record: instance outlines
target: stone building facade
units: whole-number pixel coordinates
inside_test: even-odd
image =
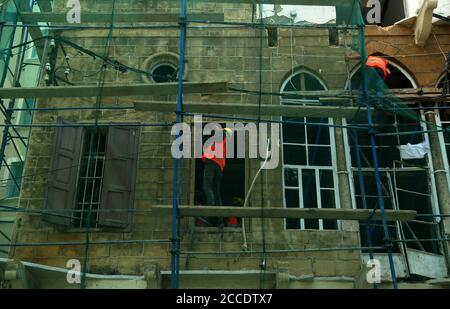
[[[143,275],[148,265],[157,265],[166,275],[170,268],[170,243],[114,243],[114,241],[149,240],[168,240],[171,236],[171,218],[169,214],[153,213],[153,206],[172,204],[173,167],[171,126],[142,126],[138,124],[169,123],[175,120],[174,113],[162,113],[134,110],[133,103],[138,100],[175,101],[177,94],[109,97],[105,92],[101,98],[63,98],[40,100],[37,107],[131,107],[124,109],[37,111],[34,118],[35,123],[70,124],[64,127],[33,128],[25,168],[19,206],[37,212],[20,214],[15,225],[14,241],[18,243],[47,242],[86,242],[86,230],[80,218],[87,194],[101,211],[91,213],[91,222],[96,228],[87,235],[92,243],[87,250],[84,245],[58,245],[17,247],[11,250],[9,258],[51,266],[65,268],[69,259],[88,259],[87,272],[104,275]],[[352,34],[324,29],[277,28],[265,27],[262,39],[260,29],[247,28],[195,27],[188,30],[186,82],[227,81],[230,88],[249,90],[250,94],[241,92],[185,94],[185,103],[230,104],[257,104],[260,81],[264,93],[312,90],[342,90],[348,88],[348,77],[357,70],[360,62],[350,48],[353,43]],[[202,281],[182,276],[181,287],[260,287],[259,271],[262,260],[261,249],[280,250],[365,246],[359,232],[363,227],[352,221],[261,219],[246,220],[246,236],[251,254],[221,254],[228,251],[241,251],[243,242],[242,229],[227,227],[221,234],[216,227],[205,227],[192,217],[180,220],[181,251],[216,252],[208,255],[181,255],[181,271],[216,271],[235,274],[232,280],[209,278]],[[312,207],[353,209],[361,208],[350,133],[346,128],[285,126],[280,134],[282,142],[282,158],[278,168],[262,172],[250,197],[249,207],[299,207],[299,196],[305,198],[303,203]],[[367,54],[379,54],[389,57],[398,75],[398,88],[436,87],[444,71],[446,53],[450,52],[450,33],[447,25],[433,26],[434,34],[424,48],[414,45],[414,29],[400,25],[388,28],[369,26],[366,30]],[[112,32],[108,52],[109,57],[130,67],[152,72],[154,78],[130,71],[123,72],[108,65],[104,78],[105,84],[156,83],[158,78],[176,75],[179,47],[179,31],[175,28],[116,29]],[[366,268],[363,259],[368,252],[337,250],[320,252],[281,252],[266,256],[267,274],[288,273],[287,287],[355,287]],[[231,161],[224,175],[223,196],[227,205],[242,203],[262,160],[248,158]],[[102,61],[62,43],[70,57],[70,81],[76,85],[97,85]],[[202,205],[201,164],[196,159],[184,159],[182,170],[182,205]],[[191,13],[221,12],[226,21],[255,22],[255,8],[249,4],[194,3],[187,7]],[[101,56],[105,52],[109,29],[79,29],[59,32],[55,34]],[[178,1],[135,1],[117,1],[117,12],[179,13]],[[83,11],[110,12],[111,1],[83,1]],[[407,283],[414,270],[408,269],[404,249],[398,249],[399,276]],[[334,125],[350,123],[350,119],[327,118],[313,114],[301,120]],[[448,211],[448,206],[440,205],[437,189],[430,188],[430,211]],[[446,272],[445,258],[440,248],[427,248],[421,251],[435,258]],[[264,95],[261,103],[275,105],[293,103],[283,97]],[[431,169],[422,169],[418,175],[409,173],[407,177],[429,177],[430,186],[436,186]],[[266,287],[278,286],[275,274],[264,282]],[[65,12],[64,1],[55,2],[54,12]],[[101,126],[112,123],[136,123],[135,127]],[[60,50],[56,62],[64,68],[65,56]],[[400,209],[417,209],[405,204],[409,201],[406,197]],[[107,211],[108,207],[129,210],[122,212]],[[447,272],[440,276],[430,275],[426,278],[447,278]],[[448,158],[442,153],[446,168],[448,177]],[[384,264],[386,254],[376,253]],[[193,117],[186,117],[185,121],[193,125]],[[431,156],[420,166],[426,165],[433,160]],[[440,145],[446,137],[439,132]],[[162,287],[167,286],[167,278],[163,276]],[[52,216],[51,212],[73,217]],[[435,230],[421,233],[430,237]],[[83,185],[93,189],[90,195]],[[94,126],[97,118],[100,130]],[[76,124],[90,124],[83,128]],[[388,147],[396,148],[396,141]],[[95,148],[95,156],[88,155]],[[368,166],[365,173],[372,175]],[[421,227],[412,227],[420,233]]]

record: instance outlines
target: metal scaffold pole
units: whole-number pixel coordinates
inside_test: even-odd
[[[4,105],[4,101],[0,98],[0,103],[2,111],[5,117],[4,124],[3,134],[0,149],[0,171],[4,163],[10,174],[16,186],[19,186],[10,169],[6,161],[5,154],[6,149],[8,141],[10,129],[13,126],[11,122],[13,114],[14,100],[10,100],[7,107]],[[10,66],[11,53],[7,52],[9,53],[5,53],[5,58],[1,60],[4,62],[4,69],[1,76],[0,87],[3,88],[8,75],[9,66]],[[8,50],[10,50],[14,44],[14,40],[16,31],[16,26],[11,29],[11,32],[8,43]],[[16,76],[13,76],[13,81],[15,87],[18,81]],[[14,25],[17,24],[18,18],[16,13],[14,19]],[[2,30],[0,33],[0,38],[4,34]],[[7,8],[6,6],[4,12],[6,12]],[[20,66],[20,63],[16,64]]]
[[[383,197],[383,193],[378,161],[375,134],[375,128],[372,116],[372,101],[369,97],[368,92],[368,81],[365,63],[367,61],[365,52],[361,52],[361,58],[362,64],[361,68],[362,78],[362,101],[365,103],[367,111],[367,118],[369,130],[370,143],[372,155],[377,196],[377,208],[379,208],[381,213],[381,219],[383,227],[385,246],[387,251],[390,269],[390,272],[394,289],[398,289],[396,273],[393,257],[393,243],[391,238],[390,238]],[[365,46],[365,27],[361,26],[359,33],[361,46]],[[373,229],[369,233],[368,237],[370,240]]]
[[[174,158],[173,190],[172,213],[172,232],[171,269],[171,288],[175,289],[179,288],[179,271],[180,247],[178,225],[178,208],[181,196],[181,188],[179,184],[182,176],[180,174],[182,170],[181,164],[182,164],[181,158]],[[186,30],[187,26],[186,19],[186,0],[181,0],[181,12],[179,20],[180,34],[179,42],[180,54],[180,60],[178,74],[178,93],[177,98],[176,121],[178,126],[183,120],[183,79],[185,71],[186,38]],[[181,136],[177,136],[178,139]]]

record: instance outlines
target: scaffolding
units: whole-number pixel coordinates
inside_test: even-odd
[[[114,127],[166,127],[182,124],[185,118],[201,114],[208,119],[280,124],[319,129],[316,139],[320,138],[320,129],[336,128],[346,130],[353,140],[357,165],[358,183],[363,209],[344,209],[270,208],[262,203],[261,207],[204,207],[182,206],[183,159],[174,159],[171,206],[154,206],[152,211],[138,210],[125,210],[129,213],[140,213],[147,216],[158,213],[171,215],[171,238],[155,240],[90,241],[91,218],[104,210],[90,208],[80,220],[86,223],[86,240],[78,242],[10,243],[7,247],[48,246],[84,246],[85,254],[83,264],[81,288],[85,288],[90,246],[105,244],[126,244],[135,243],[156,244],[167,243],[171,245],[171,288],[179,288],[180,256],[205,255],[234,255],[257,254],[261,256],[261,271],[266,272],[268,256],[287,253],[342,251],[368,251],[372,260],[375,251],[387,253],[393,288],[399,288],[393,256],[393,247],[401,243],[439,242],[446,248],[449,239],[442,235],[428,239],[418,239],[407,224],[432,217],[446,218],[449,214],[424,214],[398,209],[398,191],[408,191],[396,186],[396,167],[394,163],[394,182],[387,173],[388,185],[383,182],[376,142],[380,137],[440,133],[448,134],[448,129],[436,126],[432,119],[423,120],[409,104],[424,102],[440,102],[441,105],[420,106],[420,111],[445,109],[450,96],[436,89],[388,90],[382,80],[376,73],[361,66],[358,84],[339,90],[321,90],[307,91],[293,87],[287,92],[268,91],[264,81],[264,51],[266,31],[274,28],[310,31],[321,29],[344,36],[346,52],[345,57],[347,80],[351,81],[350,62],[366,63],[365,32],[361,1],[353,0],[330,1],[283,0],[226,1],[204,0],[191,2],[218,3],[251,3],[259,16],[253,16],[251,21],[225,21],[223,13],[198,14],[189,12],[191,0],[180,0],[180,14],[117,13],[116,0],[112,0],[111,13],[88,13],[82,16],[84,21],[96,25],[70,25],[65,22],[65,15],[51,12],[51,3],[45,0],[38,1],[40,13],[33,12],[34,1],[5,1],[15,8],[15,13],[2,19],[0,31],[2,42],[9,35],[8,46],[2,47],[4,58],[2,87],[7,74],[12,74],[13,86],[0,89],[1,109],[5,117],[0,155],[0,165],[8,170],[15,184],[20,188],[20,182],[14,176],[5,157],[5,150],[9,141],[18,152],[17,142],[27,147],[28,137],[21,136],[18,128],[90,127],[96,129]],[[251,88],[230,86],[229,81],[211,82],[185,82],[189,28],[198,31],[221,30],[226,31],[253,30],[259,43],[253,47],[258,52],[255,70],[258,74],[257,83]],[[108,66],[118,71],[149,75],[147,71],[120,62],[109,56],[113,31],[120,29],[177,29],[179,33],[179,65],[172,82],[158,84],[111,85],[105,82]],[[270,250],[266,248],[264,220],[268,218],[334,220],[350,220],[361,222],[367,236],[367,244],[359,247],[347,247],[277,250]],[[205,216],[225,216],[233,215],[245,218],[260,218],[262,222],[262,249],[224,252],[180,250],[180,218]],[[56,66],[58,49],[66,55],[65,48],[71,48],[102,62],[97,85],[73,85],[68,79],[57,74]],[[319,24],[278,20],[269,24],[263,13],[265,4],[335,6],[337,16],[334,22]],[[92,124],[35,122],[29,124],[12,124],[15,112],[55,112],[72,110],[97,112]],[[175,121],[152,123],[118,123],[102,121],[99,111],[123,111],[130,110],[147,112],[175,113]],[[102,54],[88,49],[57,34],[65,30],[104,30],[108,33]],[[20,81],[25,51],[34,45],[41,59],[41,73],[39,87],[21,87]],[[430,128],[390,133],[380,133],[382,125],[377,123],[376,112],[387,113],[426,125]],[[251,97],[251,104],[229,103],[225,104],[185,102],[185,94],[222,93],[228,92]],[[34,100],[46,98],[65,98],[96,97],[95,106],[77,107],[34,107]],[[129,106],[104,106],[103,97],[142,96],[150,93],[167,96],[176,93],[176,101],[149,101],[137,100]],[[64,219],[73,219],[72,214],[66,214],[67,209],[42,210],[0,206],[0,211],[55,216]],[[363,174],[364,161],[368,161],[374,175],[376,204],[370,205]],[[392,239],[389,221],[398,223],[412,235],[413,239]],[[323,116],[348,119],[350,123],[313,122],[297,120],[301,118],[319,118]],[[372,234],[377,226],[382,228],[383,246],[372,245]],[[13,50],[18,50],[19,60],[13,75],[8,65]],[[362,135],[370,141],[370,160],[361,149],[360,141]],[[17,98],[34,98],[32,104],[26,108],[15,108]],[[388,211],[385,206],[386,191],[388,196],[397,200],[394,204],[397,208]],[[276,96],[295,103],[278,105],[269,104]],[[17,28],[22,28],[20,43],[14,47],[14,36]],[[108,209],[107,212],[123,212],[123,209]],[[136,24],[131,26],[125,25],[131,18]],[[285,57],[294,57],[291,43],[291,54]],[[152,20],[156,25],[149,25],[148,20]],[[71,68],[67,60],[64,67]],[[306,185],[308,193],[311,179]],[[48,35],[42,29],[49,29]]]

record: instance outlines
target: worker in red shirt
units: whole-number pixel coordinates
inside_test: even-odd
[[[391,73],[389,69],[388,68],[389,63],[386,59],[379,57],[373,56],[369,56],[366,65],[367,67],[375,69],[379,76],[384,80],[388,78]]]
[[[227,139],[232,139],[233,133],[230,128],[226,128],[223,130],[224,134],[223,140],[219,143],[214,142],[206,148],[202,157],[202,162],[204,163],[203,186],[204,192],[206,199],[206,204],[209,206],[222,206],[221,187],[222,176],[226,165],[226,159],[227,147],[226,149]],[[224,227],[224,218],[218,218],[218,227]]]
[[[374,56],[369,56],[366,63],[366,67],[375,71],[371,74],[369,74],[368,84],[369,92],[371,88],[375,93],[375,103],[377,107],[386,107],[390,106],[389,101],[385,99],[385,92],[387,91],[387,87],[385,83],[386,80],[391,74],[390,70],[388,69],[389,61],[383,58]]]

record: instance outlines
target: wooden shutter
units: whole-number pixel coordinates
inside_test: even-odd
[[[46,208],[49,210],[63,209],[68,211],[63,212],[59,211],[54,213],[65,217],[47,215],[43,216],[45,220],[54,223],[64,225],[70,225],[72,216],[75,203],[78,172],[78,168],[80,159],[82,143],[82,128],[64,127],[56,128],[56,139],[53,154],[50,174],[48,183]]]
[[[131,213],[126,210],[133,209],[135,183],[137,163],[138,141],[138,128],[113,127],[109,129],[106,148],[106,157],[103,178],[103,182],[101,200],[101,211],[99,215],[99,224],[103,226],[118,227],[123,228],[128,226]],[[106,211],[109,209],[115,211]]]

